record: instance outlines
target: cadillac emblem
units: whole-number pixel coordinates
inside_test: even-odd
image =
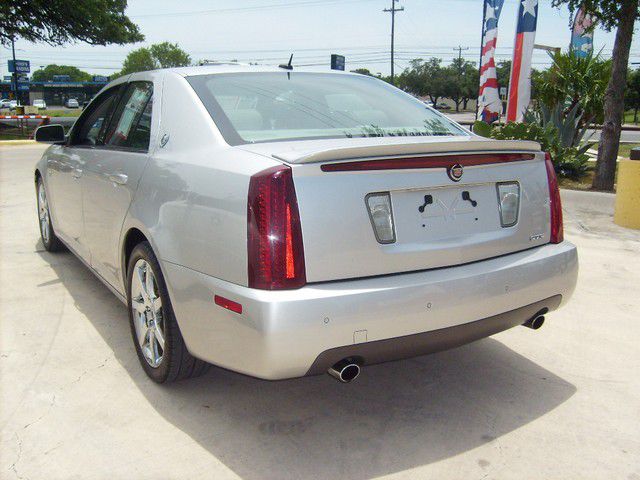
[[[459,164],[455,164],[447,168],[447,173],[449,177],[452,181],[457,182],[462,178],[463,174],[463,167]]]

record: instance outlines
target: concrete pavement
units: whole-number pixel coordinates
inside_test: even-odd
[[[535,478],[640,479],[640,321],[640,232],[617,227],[612,222],[613,195],[564,191],[566,236],[579,246],[581,269],[576,295],[565,308],[551,314],[541,331],[518,328],[449,352],[366,368],[357,382],[343,386],[327,376],[270,383],[214,368],[204,377],[163,387],[148,381],[138,364],[131,340],[125,307],[70,253],[50,254],[44,251],[38,237],[32,169],[42,146],[0,147],[0,479],[259,479],[480,478],[519,479]]]

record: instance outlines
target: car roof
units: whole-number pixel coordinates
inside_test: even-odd
[[[200,66],[181,67],[165,69],[164,70],[183,76],[193,76],[228,73],[261,72],[285,72],[290,71],[274,65],[251,65],[236,63],[224,63],[213,63]],[[292,72],[297,72],[324,73],[322,74],[330,73],[338,75],[359,75],[355,73],[332,70],[324,69],[319,69],[297,68],[294,63]],[[285,58],[282,63],[287,63]]]

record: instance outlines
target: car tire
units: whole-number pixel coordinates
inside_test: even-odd
[[[144,241],[133,248],[128,264],[127,273],[127,301],[132,338],[140,362],[147,375],[156,383],[166,383],[202,375],[210,368],[209,364],[192,356],[188,351],[176,320],[163,276],[157,259],[149,243]]]
[[[36,185],[37,203],[38,220],[42,243],[45,249],[50,252],[56,252],[64,250],[65,247],[56,235],[51,218],[46,191],[42,178],[38,177]]]

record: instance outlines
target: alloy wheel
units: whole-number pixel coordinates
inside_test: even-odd
[[[38,185],[38,213],[42,237],[45,244],[49,242],[50,238],[50,218],[48,206],[44,185],[41,181]]]
[[[133,321],[137,339],[144,357],[147,362],[151,367],[156,368],[160,365],[163,359],[165,348],[165,335],[162,302],[159,293],[157,282],[151,266],[146,260],[140,259],[135,263],[131,283],[131,292]]]

